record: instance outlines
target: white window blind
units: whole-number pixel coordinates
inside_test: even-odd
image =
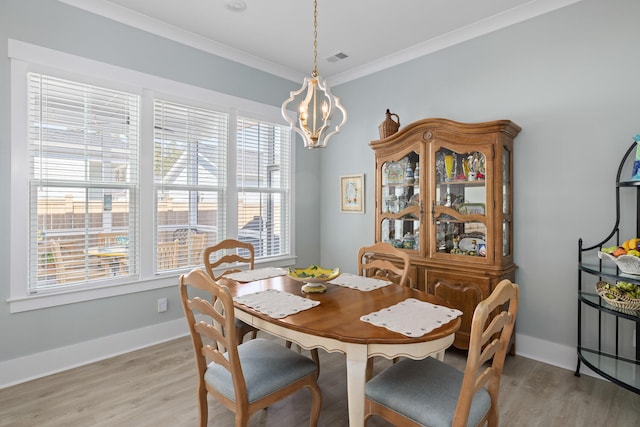
[[[203,261],[203,249],[225,237],[227,167],[228,137],[229,114],[157,99],[154,102],[154,178],[156,209],[155,227],[158,252],[156,256],[156,271],[161,272],[178,268],[201,265]],[[172,246],[171,241],[176,243],[175,251],[160,249],[164,246]]]
[[[119,279],[137,274],[138,174],[138,147],[139,99],[137,95],[65,80],[41,74],[28,73],[28,96],[30,229],[29,291],[33,293],[47,289],[82,285],[91,282]]]
[[[239,116],[237,123],[237,177],[238,199],[238,239],[254,244],[256,258],[284,255],[289,253],[290,231],[290,162],[291,158],[290,131],[288,127]]]

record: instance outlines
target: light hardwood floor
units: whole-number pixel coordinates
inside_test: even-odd
[[[105,427],[120,426],[188,427],[196,425],[195,370],[190,339],[186,337],[40,379],[0,390],[0,426],[23,427],[41,426],[48,427]],[[575,377],[572,372],[518,356],[507,356],[500,392],[500,425],[544,427],[563,426],[640,426],[640,396],[603,380],[587,376]],[[347,427],[345,363],[343,354],[320,352],[321,362],[320,386],[323,392],[323,406],[319,425],[329,427]],[[308,391],[304,390],[251,417],[250,427],[295,427],[308,425],[310,398]],[[233,414],[210,398],[209,425],[219,427],[233,426]],[[447,351],[445,361],[459,368],[464,367],[464,352]],[[389,426],[383,420],[371,418],[367,427]],[[375,358],[376,373],[390,362],[380,358]]]

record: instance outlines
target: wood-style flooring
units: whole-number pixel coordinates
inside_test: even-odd
[[[186,337],[57,374],[0,390],[0,426],[5,427],[129,427],[188,427],[197,425],[197,408],[195,394],[195,367],[190,339]],[[584,375],[576,378],[572,372],[518,356],[508,356],[502,378],[500,396],[500,426],[560,427],[575,426],[640,426],[640,396],[603,380]],[[323,405],[319,427],[347,427],[346,374],[344,355],[320,351],[321,363],[320,386],[323,392]],[[250,425],[254,427],[295,427],[307,425],[310,400],[309,392],[304,390],[251,417]],[[210,397],[209,426],[234,426],[233,414]],[[460,368],[464,366],[464,353],[449,349],[444,361]],[[376,373],[391,363],[381,358],[375,358]],[[372,418],[367,425],[371,427],[389,426],[384,420]]]

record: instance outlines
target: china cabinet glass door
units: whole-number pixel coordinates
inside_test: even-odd
[[[403,157],[383,162],[380,169],[382,186],[381,187],[381,203],[379,207],[381,211],[379,216],[381,220],[380,229],[381,233],[380,240],[391,244],[396,247],[417,252],[421,252],[421,243],[420,239],[422,211],[420,197],[420,186],[421,178],[419,153],[413,151]]]
[[[463,257],[470,262],[486,262],[487,257],[492,257],[493,242],[487,241],[491,237],[487,230],[487,221],[491,208],[491,186],[486,184],[491,182],[489,158],[490,147],[475,144],[472,151],[456,151],[444,146],[436,147],[432,158],[434,163],[432,179],[435,185],[431,209],[433,230],[431,253],[435,258],[454,256]]]

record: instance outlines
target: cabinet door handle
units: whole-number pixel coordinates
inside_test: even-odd
[[[432,217],[432,224],[436,225],[435,224],[435,201],[432,201],[432,207],[431,211]]]

